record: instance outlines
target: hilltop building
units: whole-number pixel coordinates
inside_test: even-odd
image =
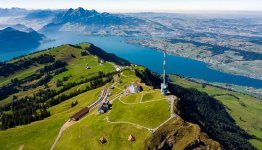
[[[118,65],[116,65],[114,66],[117,72],[120,72],[122,69],[122,67]]]
[[[111,108],[112,104],[107,100],[106,100],[102,102],[100,108],[98,109],[98,113],[101,114],[105,113],[106,112]]]
[[[136,93],[142,91],[142,88],[140,84],[136,82],[132,82],[134,83],[130,83],[132,84],[130,85],[126,88],[126,92],[129,93]]]
[[[105,63],[105,60],[101,59],[98,60],[101,66],[102,65]]]
[[[106,62],[104,61],[106,60],[100,59],[100,63],[102,63],[102,64]]]

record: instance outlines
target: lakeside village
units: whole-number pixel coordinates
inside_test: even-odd
[[[105,113],[111,109],[112,109],[112,104],[108,99],[111,95],[110,91],[113,92],[115,88],[114,85],[111,85],[110,88],[103,89],[100,96],[98,98],[94,103],[89,106],[82,109],[73,115],[71,116],[69,121],[78,121],[93,109],[98,106],[97,113],[100,114],[100,115]],[[136,82],[132,82],[131,84],[125,86],[125,90],[123,91],[123,95],[127,95],[137,93],[142,91],[142,87],[140,83]],[[133,142],[135,141],[135,137],[134,136],[130,134],[127,139],[128,141]],[[99,140],[102,144],[106,143],[107,141],[106,137],[102,136]],[[119,72],[122,70],[122,67],[118,65],[114,65],[116,71]],[[105,61],[103,60],[99,60],[101,66],[102,65],[103,65]],[[91,68],[87,65],[86,69],[90,69]],[[120,82],[119,79],[117,80],[118,84]]]

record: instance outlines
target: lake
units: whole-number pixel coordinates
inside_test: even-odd
[[[44,43],[38,47],[34,49],[21,51],[5,52],[1,52],[0,61],[8,60],[18,56],[29,54],[29,53],[49,48],[58,46],[64,44],[76,44],[82,42],[90,42],[106,51],[106,52],[113,53],[133,63],[145,66],[146,67],[155,72],[160,73],[162,72],[163,53],[152,48],[142,47],[126,43],[124,37],[112,36],[103,36],[105,37],[97,36],[87,36],[77,33],[71,33],[47,34],[45,35],[51,39],[55,39],[55,41]],[[242,76],[225,73],[211,69],[210,69],[206,63],[186,58],[171,55],[167,55],[167,73],[171,73],[178,74],[183,76],[188,77],[204,80],[210,82],[218,82],[238,85],[243,86],[248,86],[258,88],[262,88],[262,80],[254,79]]]

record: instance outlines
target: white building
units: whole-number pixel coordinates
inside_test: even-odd
[[[127,91],[130,93],[136,93],[141,91],[142,90],[141,85],[136,82],[134,82],[129,86],[127,87]]]
[[[122,69],[122,67],[118,65],[115,65],[115,68],[117,72],[121,71]]]

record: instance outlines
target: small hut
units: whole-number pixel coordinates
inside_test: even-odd
[[[100,142],[103,144],[107,142],[107,140],[104,136],[100,138]]]
[[[99,61],[100,65],[103,65],[105,62],[105,60],[101,59]]]
[[[114,66],[116,71],[119,72],[122,70],[122,67],[118,65],[116,65]]]
[[[128,140],[128,141],[133,142],[135,141],[135,137],[133,135],[129,135]]]

